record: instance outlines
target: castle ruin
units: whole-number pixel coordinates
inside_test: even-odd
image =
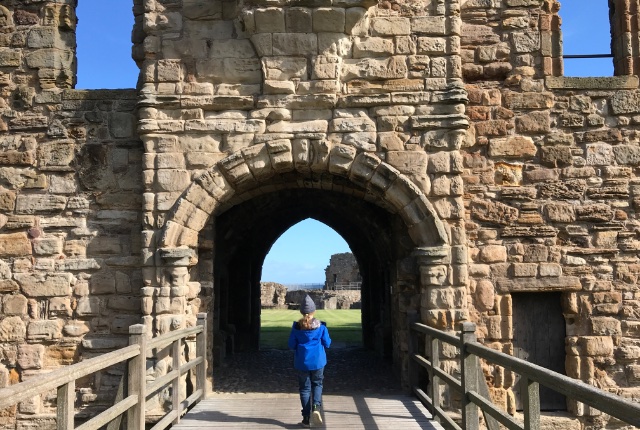
[[[123,90],[75,90],[76,0],[3,0],[0,11],[0,387],[126,345],[128,325],[143,322],[152,336],[195,324],[197,312],[209,313],[210,366],[217,365],[230,326],[238,351],[258,348],[261,266],[270,247],[284,231],[310,216],[335,229],[348,243],[358,261],[362,278],[362,324],[364,345],[392,358],[399,375],[406,381],[409,323],[416,320],[444,330],[454,330],[462,320],[476,322],[479,341],[633,400],[640,401],[640,90],[639,0],[609,0],[615,76],[586,78],[563,77],[561,3],[555,0],[228,0],[131,0],[135,21],[132,54],[140,69],[138,88]],[[54,395],[45,393],[0,416],[0,428],[52,428]],[[520,407],[517,382],[509,371],[484,368],[493,400],[512,413]],[[582,404],[544,396],[546,409],[567,409],[580,429],[614,428],[619,425]],[[97,403],[117,385],[117,372],[79,386],[78,405]],[[161,360],[150,367],[149,379],[162,376],[168,368]],[[454,373],[457,366],[444,353],[443,364]],[[535,349],[541,338],[549,348]]]

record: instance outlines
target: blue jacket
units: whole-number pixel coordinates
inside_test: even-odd
[[[325,349],[330,347],[331,341],[328,330],[324,321],[317,328],[309,330],[303,330],[299,328],[298,322],[294,322],[290,334],[288,342],[289,348],[294,350],[294,367],[299,370],[308,371],[313,370],[317,370],[325,366],[327,362]]]

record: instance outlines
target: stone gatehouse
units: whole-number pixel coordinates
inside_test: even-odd
[[[640,133],[638,0],[610,0],[615,77],[564,78],[558,1],[554,0],[278,0],[131,0],[135,21],[132,56],[141,68],[138,89],[75,91],[75,0],[3,0],[0,15],[0,387],[124,345],[128,325],[142,321],[154,335],[194,324],[197,311],[210,314],[211,365],[216,365],[229,328],[234,327],[235,349],[257,349],[259,334],[261,265],[272,243],[292,225],[311,216],[342,234],[359,261],[362,282],[363,344],[392,359],[400,377],[406,378],[409,321],[416,320],[451,331],[464,319],[476,322],[480,340],[502,351],[523,356],[630,399],[640,400],[640,217]],[[519,403],[514,376],[497,367],[484,369],[495,401],[514,413]],[[0,415],[6,429],[33,419],[51,423],[51,395],[20,404],[16,413]],[[81,402],[99,402],[115,385],[116,373],[78,388]],[[606,427],[608,418],[571,401],[565,406],[590,429]],[[554,344],[547,352],[535,350],[537,335]],[[150,368],[150,378],[166,373],[165,362]]]

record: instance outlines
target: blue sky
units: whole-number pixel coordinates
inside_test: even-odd
[[[77,12],[79,19],[77,34],[78,56],[78,89],[134,88],[139,70],[131,58],[131,32],[133,24],[132,0],[80,0]],[[272,247],[263,267],[263,280],[287,284],[324,282],[324,270],[331,254],[350,251],[347,243],[334,231],[325,225],[314,220],[308,219],[294,226],[280,237]],[[610,41],[607,0],[561,0],[562,7],[564,54],[593,54],[608,53]],[[610,59],[592,60],[565,60],[565,76],[611,76],[613,72]]]

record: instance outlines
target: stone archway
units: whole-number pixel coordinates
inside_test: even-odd
[[[465,294],[462,287],[452,293],[450,288],[456,271],[462,266],[452,266],[449,233],[431,203],[419,188],[403,174],[371,153],[361,152],[349,146],[318,141],[315,145],[297,141],[279,140],[249,147],[228,156],[193,181],[182,194],[166,217],[164,227],[157,239],[156,272],[161,286],[147,300],[147,321],[155,320],[154,329],[160,333],[192,323],[193,313],[188,310],[187,303],[200,288],[199,283],[189,281],[189,270],[198,264],[199,234],[211,220],[246,204],[278,193],[293,192],[299,201],[322,202],[317,193],[331,194],[327,201],[343,202],[342,209],[352,202],[359,202],[346,216],[348,222],[336,222],[337,210],[324,210],[325,205],[310,206],[304,211],[289,211],[289,218],[273,231],[282,231],[307,216],[318,217],[342,231],[366,258],[370,289],[364,318],[366,342],[383,354],[393,355],[399,367],[405,367],[407,322],[416,318],[409,315],[422,314],[422,321],[444,322],[461,318],[450,313],[464,307]],[[249,292],[244,303],[246,326],[241,342],[257,344],[255,334],[259,327],[259,310],[251,307],[250,290],[260,283],[255,268],[260,267],[268,249],[279,234],[262,237],[258,251],[234,253],[227,248],[218,250],[231,256],[224,264],[233,264],[249,275],[241,279],[236,277],[234,285],[244,284]],[[220,333],[231,320],[221,321],[216,312],[224,314],[218,297],[213,297],[205,307],[213,314],[211,333]],[[388,239],[378,244],[376,249],[363,250],[368,239],[364,231],[368,228],[374,231],[392,230]],[[356,233],[354,218],[359,213],[378,213],[378,217],[388,217],[384,222],[375,222]],[[229,291],[229,281],[216,278],[216,293]],[[273,216],[261,214],[248,224],[259,226],[259,222],[273,222]],[[244,243],[252,236],[235,235],[232,240]],[[395,244],[402,244],[402,249],[389,252]],[[256,212],[240,208],[234,214]],[[385,340],[376,345],[376,336]],[[451,306],[444,311],[433,311],[446,306]]]

